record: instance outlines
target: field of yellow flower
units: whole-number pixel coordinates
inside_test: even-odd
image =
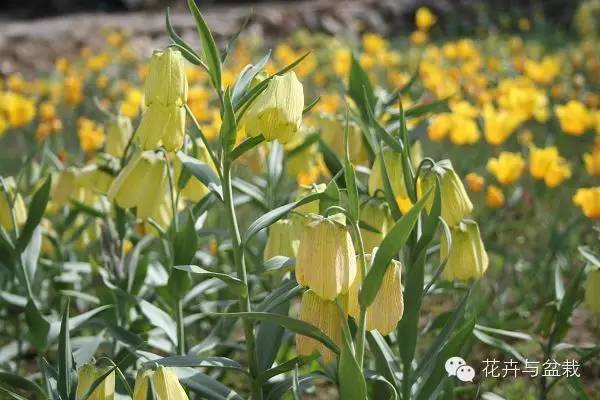
[[[0,399],[289,399],[314,398],[368,399],[591,399],[600,397],[600,96],[599,0],[581,1],[574,18],[580,35],[556,47],[526,34],[534,27],[528,19],[519,20],[520,33],[446,38],[437,27],[438,18],[429,8],[416,9],[412,34],[387,38],[367,31],[355,40],[301,31],[267,51],[262,37],[241,34],[218,46],[194,1],[188,0],[190,18],[196,20],[200,49],[185,42],[166,16],[169,42],[146,57],[138,55],[126,30],[106,29],[104,48],[57,59],[53,70],[33,76],[15,73],[0,79],[0,366]]]

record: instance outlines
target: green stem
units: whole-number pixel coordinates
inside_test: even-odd
[[[177,339],[178,355],[185,355],[185,331],[183,317],[183,303],[181,299],[181,296],[177,296],[175,303],[175,308],[177,331]]]
[[[180,293],[175,293],[174,309],[177,331],[177,349],[179,355],[185,355],[185,332],[182,301]],[[176,234],[179,230],[177,214],[177,204],[179,193],[175,196],[175,192],[173,172],[170,164],[167,159],[167,172],[169,185],[172,215],[174,227],[173,238],[174,239]],[[175,256],[174,249],[171,250],[172,256],[173,258]],[[171,241],[173,244],[174,240]]]
[[[247,286],[248,282],[242,242],[234,206],[231,177],[231,167],[230,162],[226,160],[223,166],[223,194],[225,207],[232,240],[232,247],[235,265],[236,265],[238,278]],[[254,329],[251,321],[244,319],[243,322],[249,366],[250,374],[252,378],[252,399],[259,400],[263,397],[261,382],[258,378],[260,372],[258,367],[258,363],[256,351]],[[241,294],[239,298],[239,303],[240,311],[245,312],[251,311],[251,307],[250,300],[248,295]]]
[[[366,323],[367,309],[361,306],[359,318],[359,326],[357,342],[357,356],[356,354],[357,361],[361,369],[363,368],[366,331]],[[357,239],[358,245],[359,263],[361,270],[362,282],[365,279],[367,273],[366,264],[366,259],[363,239],[357,221],[353,221],[353,226]],[[361,281],[361,290],[362,288],[362,283]]]

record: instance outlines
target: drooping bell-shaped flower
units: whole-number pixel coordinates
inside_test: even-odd
[[[450,227],[458,224],[461,220],[469,215],[473,209],[473,205],[458,174],[454,171],[450,162],[445,160],[437,163],[432,170],[426,172],[420,182],[420,193],[425,194],[430,190],[434,190],[436,182],[436,175],[439,177],[441,193],[441,215]],[[435,193],[431,193],[425,207],[430,210],[432,206]]]
[[[110,201],[115,201],[121,208],[136,208],[136,214],[139,218],[144,219],[152,216],[162,200],[167,189],[167,162],[162,154],[151,151],[145,151],[136,154],[114,180],[108,192],[108,197]]]
[[[442,235],[440,241],[440,259],[444,260],[448,257],[447,262],[442,273],[444,278],[448,280],[465,280],[482,277],[487,269],[489,261],[488,256],[481,238],[480,232],[477,222],[470,220],[463,220],[459,225],[451,229],[451,233],[452,239],[450,249],[445,235]]]
[[[106,153],[118,158],[122,157],[124,152],[133,132],[131,121],[128,117],[122,116],[117,116],[109,121],[106,128],[107,134],[105,148]]]
[[[303,87],[292,70],[282,75],[273,77],[268,83],[266,88],[250,105],[240,122],[249,136],[263,135],[267,141],[277,140],[282,143],[286,143],[292,140],[299,131],[301,123],[304,104],[304,98]]]
[[[303,295],[300,307],[299,319],[317,327],[331,339],[336,344],[341,345],[342,337],[341,316],[337,304],[333,301],[323,299],[311,290],[307,290]],[[323,361],[327,364],[335,361],[335,354],[323,344],[311,338],[301,335],[296,335],[296,349],[299,355],[309,355],[316,351],[321,354]]]
[[[346,292],[355,279],[357,272],[354,246],[350,235],[345,225],[338,222],[333,218],[326,218],[316,215],[310,215],[302,230],[296,262],[296,277],[299,284],[310,288],[319,296],[325,299],[332,300],[342,293]]]
[[[596,313],[600,313],[600,269],[591,270],[587,275],[585,287],[585,303],[588,309]]]
[[[78,382],[76,392],[76,399],[79,400],[83,399],[92,386],[95,381],[100,378],[110,370],[110,368],[97,368],[91,364],[83,364],[78,371]],[[88,398],[90,400],[114,400],[115,396],[115,372],[113,371],[105,377],[94,390]]]
[[[403,292],[403,287],[401,281],[401,274],[402,264],[396,260],[392,260],[387,269],[380,287],[372,304],[367,308],[366,321],[367,330],[377,330],[383,335],[387,335],[393,331],[402,317],[404,309]],[[358,299],[362,278],[360,268],[357,278],[346,295],[344,295],[343,301],[347,310],[349,315],[358,320],[360,315],[360,307]],[[374,255],[367,254],[365,258],[368,267],[370,267]]]

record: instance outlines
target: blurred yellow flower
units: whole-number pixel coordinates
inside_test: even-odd
[[[519,114],[512,113],[501,109],[496,109],[490,104],[486,104],[483,111],[484,129],[484,135],[487,142],[497,146],[503,143],[514,131],[518,127],[522,120]]]
[[[83,77],[76,75],[70,75],[65,78],[63,84],[63,94],[65,102],[70,105],[74,106],[80,103],[83,99]]]
[[[452,126],[450,130],[450,138],[451,142],[457,145],[466,145],[476,143],[480,137],[480,133],[476,122],[473,118],[468,118],[458,114],[452,114]]]
[[[575,100],[571,100],[565,105],[560,106],[555,106],[555,112],[559,120],[561,128],[566,134],[574,136],[581,136],[592,122],[587,109],[583,103]]]
[[[571,170],[566,160],[562,157],[560,155],[556,147],[537,148],[534,146],[530,146],[529,163],[530,173],[534,179],[543,180],[548,187],[555,187],[571,176]]]
[[[600,175],[600,149],[594,149],[592,152],[583,154],[583,158],[584,162],[587,173],[592,176],[596,176]]]
[[[362,40],[363,49],[368,53],[372,55],[376,55],[380,52],[385,50],[387,46],[387,41],[381,36],[375,33],[367,33],[363,35]]]
[[[489,207],[494,208],[500,208],[504,206],[505,202],[505,198],[501,188],[494,185],[489,185],[486,191],[486,203]]]
[[[413,32],[410,35],[410,39],[412,43],[416,45],[420,45],[424,44],[427,40],[428,38],[427,33],[426,33],[422,31],[418,30]]]
[[[421,7],[416,11],[415,18],[415,22],[418,29],[425,32],[429,30],[437,21],[437,17],[426,7]]]
[[[497,158],[491,158],[487,164],[487,170],[495,176],[498,181],[503,185],[508,185],[517,181],[521,175],[525,166],[525,162],[521,154],[502,151]]]
[[[105,136],[103,127],[92,120],[82,117],[80,117],[77,122],[78,127],[78,131],[77,131],[81,148],[87,153],[95,151],[102,147],[105,140]]]
[[[485,183],[485,179],[480,175],[474,172],[472,172],[467,174],[465,178],[467,185],[468,189],[472,192],[477,193],[481,191]]]
[[[435,116],[430,120],[429,125],[427,131],[428,136],[431,141],[440,141],[444,139],[448,134],[452,126],[452,119],[451,114],[447,113],[442,113]]]
[[[578,189],[576,193],[573,197],[573,203],[581,208],[585,216],[591,219],[596,219],[600,218],[600,186],[595,186],[597,187],[583,188]]]
[[[0,114],[3,110],[7,118],[8,123],[11,127],[16,128],[26,126],[36,116],[36,109],[34,100],[17,93],[11,92],[7,92],[3,93],[0,93]]]
[[[545,57],[539,62],[532,60],[526,60],[524,64],[524,70],[526,75],[537,83],[545,84],[549,84],[553,82],[555,78],[559,73],[561,68],[561,61],[556,57],[549,57]]]

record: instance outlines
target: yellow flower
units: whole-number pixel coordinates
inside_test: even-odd
[[[8,193],[3,192],[0,186],[0,226],[1,226],[8,231],[12,231],[14,228],[12,216],[12,212],[14,212],[16,225],[19,226],[23,225],[27,218],[27,211],[23,200],[20,194],[16,192],[16,185],[13,177],[3,179]]]
[[[156,391],[157,399],[164,400],[188,400],[187,394],[181,385],[177,376],[172,368],[159,366],[155,371],[152,377],[152,380],[154,384],[154,390]]]
[[[371,253],[375,247],[378,247],[383,239],[394,224],[390,211],[386,203],[372,199],[362,204],[360,208],[361,221],[367,224],[370,228],[362,227],[360,229],[365,252]],[[377,232],[373,232],[374,228]]]
[[[422,31],[418,30],[411,33],[410,38],[411,42],[416,45],[420,45],[425,43],[428,38],[426,33]]]
[[[381,36],[375,33],[365,33],[362,38],[362,42],[365,52],[373,55],[377,54],[382,51],[385,51],[387,44],[386,40]]]
[[[600,313],[600,269],[594,269],[587,274],[586,282],[585,287],[585,299],[584,301],[589,310],[596,313]]]
[[[467,186],[471,192],[477,193],[481,191],[485,183],[485,179],[480,175],[476,173],[472,172],[468,174],[467,174],[465,178],[466,180]]]
[[[100,168],[97,165],[91,164],[80,169],[76,177],[76,184],[92,192],[100,194],[106,194],[110,187],[114,178],[111,174]]]
[[[395,196],[408,197],[407,191],[405,185],[401,154],[396,152],[387,147],[383,149],[383,159],[384,163],[392,190]],[[374,196],[379,192],[383,193],[384,189],[383,172],[381,165],[381,156],[379,152],[375,158],[368,181],[368,189],[369,195]]]
[[[368,331],[377,330],[385,336],[393,332],[402,317],[404,309],[403,294],[403,287],[401,281],[401,274],[402,264],[396,260],[391,260],[385,273],[380,287],[372,304],[367,308],[366,321],[366,327]],[[345,305],[349,314],[357,321],[360,314],[360,308],[358,300],[360,285],[362,281],[361,272],[359,271],[358,275],[345,298]],[[366,257],[368,268],[370,267],[374,254],[367,254]]]
[[[499,182],[503,185],[508,185],[517,181],[521,175],[525,166],[525,162],[521,154],[502,151],[498,157],[489,159],[487,165],[487,170],[494,175]]]
[[[555,106],[555,112],[559,120],[561,128],[566,134],[574,136],[581,136],[591,123],[591,118],[584,104],[578,101],[572,100],[565,105],[559,106]]]
[[[263,135],[267,141],[277,140],[283,143],[289,142],[296,136],[302,121],[302,113],[304,105],[304,96],[302,84],[297,80],[295,72],[291,71],[282,76],[274,76],[265,89],[249,107],[240,122],[245,129],[247,134],[251,136]]]
[[[480,133],[476,123],[474,119],[464,117],[460,115],[452,115],[452,126],[450,130],[450,138],[451,142],[457,145],[466,145],[476,143],[480,137]]]
[[[534,179],[544,180],[547,186],[551,187],[555,187],[571,176],[571,170],[566,160],[560,156],[557,147],[537,148],[531,145],[529,159],[530,169],[530,173]]]
[[[338,111],[341,103],[340,96],[335,94],[323,94],[319,102],[316,106],[316,110],[323,113],[333,114]]]
[[[53,103],[49,101],[45,101],[39,104],[39,110],[40,118],[44,121],[51,121],[55,119],[56,117],[56,111],[55,107]]]
[[[87,153],[95,151],[101,148],[105,140],[105,136],[103,127],[91,120],[83,117],[78,120],[78,135],[81,148]]]
[[[345,155],[345,136],[346,122],[336,116],[324,114],[319,117],[318,126],[321,130],[321,137],[326,144],[334,151],[337,156],[343,159]],[[348,140],[349,154],[351,162],[356,165],[368,163],[368,153],[363,141],[363,136],[361,130],[357,124],[348,120]]]
[[[137,153],[119,174],[113,182],[109,190],[108,195],[109,200],[116,202],[121,208],[132,208],[136,207],[136,213],[139,218],[144,219],[153,215],[162,200],[167,189],[167,166],[166,161],[162,155],[149,151]]]
[[[585,216],[591,219],[596,219],[600,218],[600,186],[596,186],[598,187],[582,188],[578,189],[576,193],[573,197],[573,201],[575,205],[579,206],[582,210]]]
[[[161,145],[169,152],[175,152],[179,150],[183,144],[185,133],[185,121],[186,111],[183,107],[176,105],[166,106],[158,102],[149,106],[144,113],[135,135],[142,149],[147,150],[151,150],[156,148]]]
[[[427,31],[437,22],[437,17],[426,7],[420,7],[417,11],[415,17],[415,21],[417,28],[421,31]]]
[[[83,77],[76,75],[70,75],[65,78],[63,84],[63,94],[65,102],[70,105],[74,106],[80,103],[83,99]]]
[[[537,83],[545,84],[549,84],[553,82],[555,78],[559,73],[561,68],[561,64],[559,59],[555,57],[544,57],[541,62],[536,62],[532,60],[526,60],[524,66],[525,74]]]
[[[134,387],[133,400],[147,400],[149,389],[153,391],[156,400],[188,400],[187,394],[181,385],[177,376],[172,368],[160,366],[154,371],[148,370],[139,371],[136,378]],[[152,379],[152,385],[149,384]]]
[[[496,146],[501,144],[511,135],[521,122],[520,115],[501,109],[497,110],[489,104],[484,107],[483,115],[484,125],[484,135],[487,142]]]
[[[121,104],[120,109],[120,113],[125,116],[131,118],[136,117],[139,113],[143,97],[142,91],[134,88],[128,88],[125,94],[125,100]]]
[[[325,300],[320,297],[312,290],[307,290],[302,297],[302,301],[300,306],[299,319],[317,327],[337,345],[341,345],[342,339],[341,317],[336,303],[329,300]],[[314,339],[300,335],[296,335],[295,341],[296,345],[296,350],[299,355],[310,355],[315,351],[321,354],[324,362],[328,364],[335,360],[335,354],[327,347]]]
[[[447,159],[438,163],[435,168],[429,171],[420,178],[419,193],[419,197],[430,191],[434,190],[436,183],[436,176],[440,181],[440,186],[442,207],[441,214],[444,220],[451,226],[457,225],[461,220],[471,213],[473,206],[460,178],[453,169],[452,165]],[[430,193],[426,206],[429,211],[433,205],[434,193]]]
[[[592,176],[596,176],[600,175],[600,149],[594,149],[592,152],[583,154],[583,158],[584,162],[587,173]]]
[[[451,114],[447,113],[443,113],[436,115],[430,122],[427,131],[428,136],[431,141],[441,141],[447,136],[449,132],[452,127],[452,119]]]
[[[109,368],[97,368],[90,364],[83,364],[78,371],[78,380],[76,392],[76,400],[82,400],[91,387],[95,380],[101,377],[111,369]],[[113,371],[103,379],[88,398],[90,400],[113,400],[115,397],[115,372]]]
[[[468,280],[472,278],[479,278],[483,276],[488,266],[488,256],[483,244],[478,226],[476,222],[469,220],[464,220],[458,226],[451,228],[451,233],[452,239],[450,247],[446,239],[446,235],[441,235],[440,242],[440,259],[448,259],[442,274],[446,280]]]
[[[33,99],[24,96],[13,92],[8,92],[4,94],[0,93],[0,113],[4,111],[9,125],[14,128],[24,127],[30,122],[32,121],[36,114],[36,108]]]
[[[185,104],[187,100],[188,85],[183,62],[183,58],[180,52],[171,48],[161,51],[155,51],[150,59],[149,70],[145,83],[145,104],[148,106],[159,103],[165,106],[181,106]]]
[[[500,208],[504,206],[505,202],[505,198],[502,189],[494,185],[489,185],[486,191],[486,202],[489,207],[494,208]]]
[[[356,276],[356,267],[355,252],[352,240],[345,226],[331,218],[325,218],[315,215],[311,215],[305,224],[301,233],[296,264],[296,276],[299,284],[310,288],[319,296],[325,299],[332,300],[342,293],[346,293]]]
[[[351,64],[351,52],[344,48],[337,48],[333,53],[332,63],[332,67],[335,73],[340,77],[345,79],[349,73]]]
[[[117,116],[109,121],[107,124],[107,138],[105,151],[109,154],[115,157],[120,158],[123,154],[132,134],[132,126],[131,121],[128,117],[122,116]]]
[[[278,221],[269,228],[267,240],[264,252],[264,260],[266,261],[276,256],[283,256],[291,258],[296,258],[296,256],[299,244],[299,235],[300,223],[294,218],[289,219],[283,219]]]

